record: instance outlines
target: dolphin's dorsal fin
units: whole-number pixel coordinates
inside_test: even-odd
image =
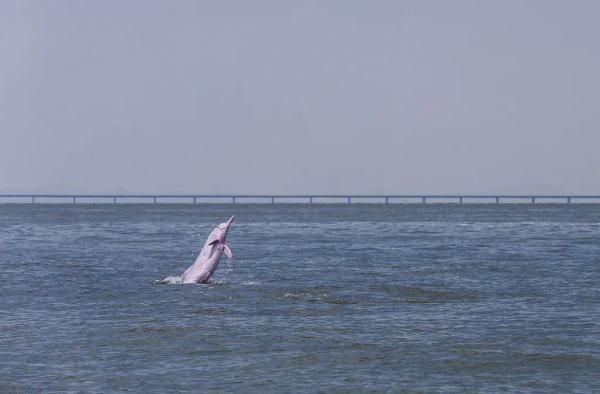
[[[226,256],[230,259],[232,258],[232,252],[230,248],[229,248],[227,244],[225,244],[224,247],[224,252]]]

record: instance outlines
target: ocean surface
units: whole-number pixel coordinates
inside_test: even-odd
[[[4,205],[0,206],[0,392],[261,392],[591,392],[600,390],[600,204],[525,204],[327,205],[179,205],[175,204],[69,205]],[[234,259],[223,259],[210,285],[155,284],[165,277],[180,275],[193,262],[210,230],[233,214],[238,215],[227,238]]]

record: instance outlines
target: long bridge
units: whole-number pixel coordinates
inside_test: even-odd
[[[30,203],[34,204],[45,203],[111,203],[115,204],[127,202],[158,203],[229,203],[233,204],[244,203],[301,203],[310,204],[343,203],[347,204],[358,203],[381,203],[385,204],[398,203],[468,203],[533,203],[600,203],[600,195],[529,195],[517,194],[513,195],[505,194],[380,194],[0,194],[0,203]]]

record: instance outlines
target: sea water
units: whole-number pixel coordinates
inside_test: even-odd
[[[588,392],[600,389],[600,205],[493,204],[229,205],[140,204],[102,205],[5,205],[0,206],[0,392],[190,392],[443,391]],[[211,284],[176,285],[178,276],[191,265],[212,228],[233,214],[238,215],[227,237],[234,259],[223,258]],[[169,277],[172,284],[155,283]]]

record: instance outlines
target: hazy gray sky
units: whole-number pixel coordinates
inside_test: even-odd
[[[361,193],[600,193],[600,1],[422,1],[223,1],[48,1],[0,0],[0,191],[99,192],[286,193],[290,192]]]

